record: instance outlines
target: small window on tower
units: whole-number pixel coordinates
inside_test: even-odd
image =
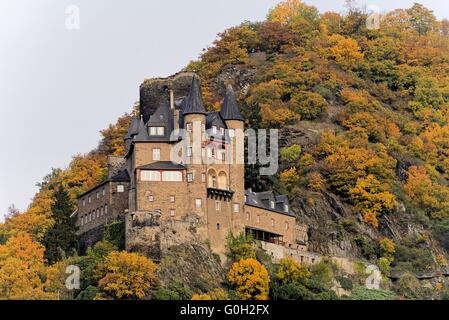
[[[220,230],[220,225],[221,224],[217,223],[217,230]]]
[[[197,209],[201,209],[202,207],[202,199],[200,198],[196,199],[195,200],[195,206]]]
[[[229,134],[229,137],[232,138],[235,136],[235,129],[230,129],[228,130]]]
[[[170,211],[170,216],[173,217],[175,216],[175,211],[176,210],[172,209]]]
[[[170,197],[170,202],[173,203],[175,202],[175,197],[176,196],[172,195]]]
[[[186,129],[188,132],[192,132],[192,123],[186,123]]]
[[[189,147],[187,149],[187,157],[192,157],[192,153],[193,155],[192,150],[192,149],[193,148]]]
[[[239,213],[240,211],[240,205],[238,203],[234,203],[233,205],[234,213]]]
[[[189,183],[193,182],[193,173],[188,173],[187,176],[187,180]]]
[[[124,191],[124,185],[118,185],[117,188],[117,192],[119,193],[123,193]]]
[[[151,194],[148,198],[149,202],[154,202],[154,196],[152,195]]]
[[[160,159],[161,153],[161,149],[157,148],[155,149],[153,149],[153,161],[159,161]]]
[[[216,211],[220,211],[221,207],[221,202],[219,201],[215,201],[215,207]]]

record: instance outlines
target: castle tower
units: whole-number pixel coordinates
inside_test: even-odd
[[[198,77],[194,74],[188,96],[184,102],[182,115],[184,120],[184,128],[189,137],[189,145],[187,145],[187,176],[189,201],[186,205],[188,212],[197,214],[202,217],[206,217],[206,195],[207,193],[205,177],[206,167],[202,159],[204,139],[204,135],[206,123],[206,111],[203,103],[201,91],[200,81]]]
[[[220,113],[222,118],[228,127],[231,147],[231,153],[230,173],[229,177],[230,181],[230,189],[234,192],[232,202],[232,221],[234,221],[233,230],[243,230],[243,205],[245,202],[244,177],[244,120],[240,113],[237,103],[235,93],[231,85],[228,84],[225,97]]]

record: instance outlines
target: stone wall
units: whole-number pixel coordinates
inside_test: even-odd
[[[102,240],[104,235],[104,226],[100,225],[81,234],[78,239],[79,239],[79,250],[78,250],[80,255],[84,255],[86,252],[88,247],[94,245],[98,242]]]

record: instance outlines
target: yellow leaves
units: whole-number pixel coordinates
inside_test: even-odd
[[[378,227],[377,217],[382,214],[392,211],[396,206],[396,201],[395,196],[388,191],[388,186],[380,182],[372,175],[368,175],[367,177],[358,179],[356,185],[348,191],[351,199],[364,218],[365,222],[376,228]]]
[[[276,275],[280,282],[284,284],[295,283],[304,283],[307,278],[308,280],[311,276],[311,274],[307,267],[303,266],[299,263],[295,261],[292,257],[291,257],[281,259]]]
[[[342,36],[338,34],[332,34],[328,39],[330,46],[327,50],[327,54],[329,58],[333,59],[344,69],[348,70],[353,69],[355,65],[363,60],[364,57],[360,47],[356,41],[350,38]]]
[[[254,259],[243,259],[233,264],[228,274],[227,278],[231,285],[234,287],[239,298],[243,300],[266,300],[268,297],[270,277],[266,268],[261,263]]]
[[[381,240],[379,244],[380,246],[381,252],[383,256],[391,256],[394,254],[395,250],[395,246],[394,242],[390,239],[389,238],[385,238]]]
[[[229,298],[228,294],[224,289],[218,288],[217,288],[205,294],[195,294],[192,296],[192,300],[229,300]]]
[[[261,106],[261,112],[264,126],[268,127],[272,126],[277,127],[299,120],[301,118],[297,114],[287,108],[282,107],[277,109],[273,109],[271,105],[263,104]]]
[[[156,281],[155,270],[156,272],[156,266],[152,261],[145,257],[135,253],[121,252],[111,252],[106,258],[103,266],[99,267],[105,276],[99,281],[99,287],[106,293],[116,299],[139,298],[143,298],[148,294],[148,290],[154,286]]]
[[[296,168],[295,167],[291,167],[291,168],[285,170],[281,172],[280,177],[281,183],[285,185],[288,189],[291,189],[299,180],[299,176]]]
[[[269,21],[282,23],[285,24],[289,23],[294,15],[306,5],[302,1],[298,0],[286,0],[277,5],[274,9],[271,10],[267,18]]]
[[[317,192],[325,190],[325,180],[322,175],[318,172],[313,172],[308,175],[308,187],[313,191]]]
[[[10,238],[4,245],[0,245],[0,299],[54,299],[56,295],[44,291],[44,285],[41,279],[45,273],[44,258],[44,249],[41,245],[34,243],[28,234],[21,234]]]
[[[446,217],[449,215],[448,207],[449,205],[449,188],[432,181],[428,175],[424,167],[419,167],[413,166],[409,168],[407,175],[408,177],[407,182],[404,186],[404,191],[414,205],[418,206],[427,211],[430,216],[435,219]]]

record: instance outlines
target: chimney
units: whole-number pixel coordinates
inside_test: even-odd
[[[174,118],[173,116],[174,122],[174,127],[173,125],[174,130],[180,129],[179,128],[180,112],[180,110],[179,109],[175,109],[173,115],[174,113]]]
[[[174,110],[174,91],[172,90],[170,90],[170,106],[171,110]]]

